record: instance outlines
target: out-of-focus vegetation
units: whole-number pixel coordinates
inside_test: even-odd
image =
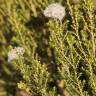
[[[0,0],[0,96],[96,96],[96,38],[96,7],[95,9],[96,1],[94,0]],[[66,15],[62,21],[51,19],[53,18],[46,18],[43,14],[44,9],[49,5],[56,2],[61,4],[65,7]],[[13,48],[17,46],[24,47],[25,51],[23,58],[19,58],[18,60],[14,60],[8,63],[8,52]]]

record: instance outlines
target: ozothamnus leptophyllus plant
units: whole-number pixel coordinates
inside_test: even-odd
[[[65,6],[64,8],[61,4],[57,3],[52,3],[54,4],[49,5],[44,11],[43,13],[45,17],[50,17],[56,19],[62,20],[65,15]]]
[[[22,47],[15,47],[15,48],[9,51],[8,54],[8,62],[12,61],[13,60],[17,59],[21,56],[23,56],[23,55],[25,51],[26,50]]]

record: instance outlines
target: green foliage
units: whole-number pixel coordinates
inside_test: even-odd
[[[0,57],[0,64],[1,62],[0,69],[0,96],[10,96],[10,95],[14,96],[18,96],[18,90],[24,90],[23,94],[27,94],[29,96],[95,96],[96,94],[96,52],[96,18],[95,9],[91,0],[75,0],[79,2],[76,2],[73,0],[0,0],[0,52],[1,50]],[[43,10],[50,4],[55,2],[62,3],[66,10],[66,15],[62,21],[56,20],[51,18],[47,18],[43,16]],[[24,56],[21,56],[18,60],[14,60],[8,63],[8,52],[16,46],[22,46],[25,50]],[[25,96],[20,93],[19,92],[20,96]]]

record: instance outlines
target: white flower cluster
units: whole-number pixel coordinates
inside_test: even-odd
[[[15,47],[15,48],[8,52],[8,62],[13,61],[11,60],[18,59],[20,57],[18,56],[23,56],[23,55],[25,51],[25,49],[21,47]]]
[[[56,19],[62,20],[65,15],[65,8],[61,5],[57,3],[54,3],[50,5],[44,10],[44,13],[43,13],[45,17],[50,17]]]

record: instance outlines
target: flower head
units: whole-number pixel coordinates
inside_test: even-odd
[[[54,3],[50,5],[45,9],[43,14],[47,17],[50,17],[56,19],[62,20],[65,15],[65,8],[61,5],[57,3]]]
[[[10,60],[18,59],[20,55],[21,56],[24,54],[25,50],[24,48],[20,47],[15,47],[15,48],[8,52],[8,62],[12,61]]]

